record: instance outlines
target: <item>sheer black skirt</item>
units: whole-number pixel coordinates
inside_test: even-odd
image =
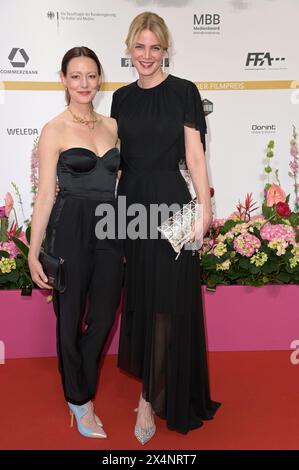
[[[124,307],[121,327],[118,364],[121,369],[143,380],[143,397],[150,402],[156,414],[165,419],[169,428],[184,433],[201,426],[204,420],[212,419],[220,404],[211,400],[210,395],[200,280],[200,266],[198,254],[183,250],[179,258],[175,260],[176,255],[169,243],[162,239],[143,239],[132,240],[128,238],[125,243],[126,269]],[[127,196],[127,203],[139,201],[148,206],[151,203],[172,202],[187,203],[191,199],[185,183],[179,172],[169,172],[168,179],[169,184],[165,183],[165,175],[161,173],[143,176],[141,185],[139,177],[125,174],[120,181],[119,194]]]

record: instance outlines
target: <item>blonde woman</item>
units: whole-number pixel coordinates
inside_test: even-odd
[[[219,405],[210,399],[199,269],[199,258],[186,249],[176,261],[171,245],[165,239],[151,239],[148,233],[148,239],[126,239],[125,252],[127,262],[125,288],[126,294],[121,330],[119,354],[119,367],[142,380],[142,389],[139,401],[135,432],[136,437],[143,445],[152,438],[156,430],[154,414],[166,420],[168,428],[183,433],[201,426],[204,420],[212,418]],[[163,73],[161,65],[169,47],[169,32],[163,19],[155,13],[146,12],[137,16],[131,23],[126,41],[127,49],[139,77],[137,81],[116,91],[113,97],[111,116],[117,120],[119,137],[121,142],[121,165],[122,171],[117,194],[127,196],[127,204],[139,203],[148,208],[150,204],[187,204],[191,197],[179,170],[179,161],[185,157],[198,199],[203,204],[203,230],[207,231],[212,217],[209,185],[204,154],[206,125],[199,92],[192,82]]]

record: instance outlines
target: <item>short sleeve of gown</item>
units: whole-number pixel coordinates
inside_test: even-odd
[[[200,132],[201,139],[204,149],[204,151],[206,147],[205,142],[205,137],[207,130],[206,122],[202,103],[200,94],[195,84],[189,81],[186,92],[185,104],[184,123],[185,126],[193,128]]]

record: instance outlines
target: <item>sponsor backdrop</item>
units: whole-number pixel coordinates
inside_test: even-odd
[[[280,182],[288,192],[292,192],[292,182],[288,175],[289,165],[289,144],[293,123],[299,130],[299,58],[295,36],[298,26],[299,0],[108,0],[26,0],[1,0],[0,57],[0,132],[1,138],[0,203],[7,191],[14,193],[11,182],[18,186],[24,204],[24,214],[18,209],[20,220],[30,217],[32,200],[30,177],[31,151],[44,123],[64,109],[64,95],[59,80],[59,69],[62,56],[70,48],[76,45],[87,45],[98,54],[104,69],[104,85],[96,101],[96,110],[109,115],[112,92],[120,86],[137,79],[125,50],[124,42],[130,21],[138,13],[148,10],[157,12],[164,17],[172,34],[172,45],[165,66],[170,73],[194,81],[200,90],[208,122],[208,148],[207,157],[211,183],[215,190],[215,215],[222,218],[231,213],[239,199],[243,200],[246,192],[253,192],[254,199],[261,203],[266,145],[270,139],[275,140],[275,155],[272,166],[279,169]]]

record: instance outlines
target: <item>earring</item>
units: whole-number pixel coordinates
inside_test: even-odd
[[[163,73],[165,73],[165,68],[169,69],[169,57],[168,50],[165,50],[165,57],[164,55],[162,65]]]

